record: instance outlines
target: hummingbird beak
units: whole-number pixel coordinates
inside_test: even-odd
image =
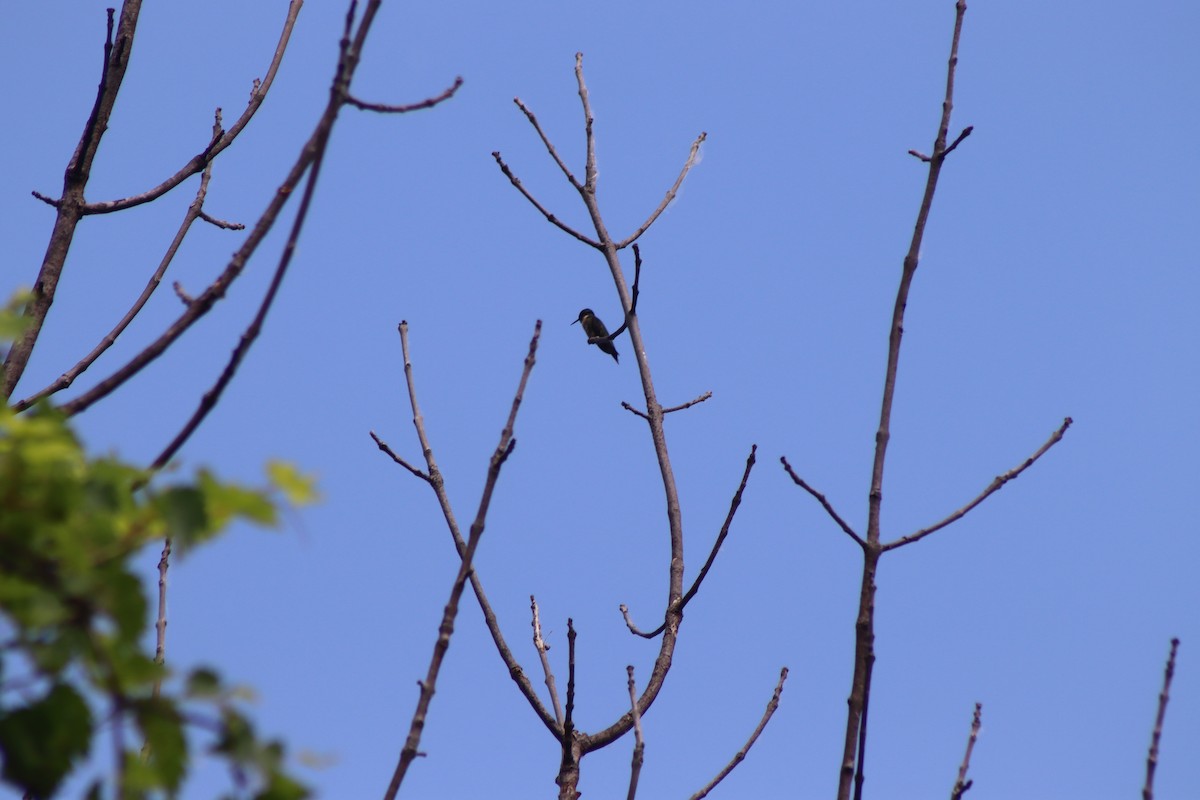
[[[573,321],[569,324],[575,324],[581,322],[579,321],[581,320],[577,319]]]

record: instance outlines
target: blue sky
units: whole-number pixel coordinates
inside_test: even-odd
[[[711,779],[755,727],[783,664],[792,669],[780,710],[746,761],[717,791],[721,797],[831,796],[836,785],[858,589],[858,551],[779,468],[781,455],[863,529],[891,305],[926,173],[907,149],[929,150],[938,120],[953,13],[951,0],[899,4],[385,3],[353,91],[364,99],[401,104],[437,93],[462,74],[460,94],[439,108],[398,118],[343,111],[294,265],[264,333],[215,413],[181,453],[182,469],[208,464],[227,477],[256,480],[267,458],[285,457],[319,476],[324,502],[288,515],[283,532],[239,531],[172,567],[168,659],[180,667],[207,662],[256,689],[259,725],[323,763],[301,771],[324,799],[381,796],[399,751],[457,562],[431,491],[376,450],[369,429],[417,462],[395,325],[408,319],[419,397],[460,520],[472,516],[536,318],[545,322],[538,358],[476,562],[507,637],[536,684],[541,676],[529,637],[529,594],[536,594],[560,687],[565,684],[566,618],[579,630],[577,724],[594,732],[626,708],[625,664],[647,677],[657,646],[628,636],[616,607],[625,602],[645,627],[662,614],[668,553],[660,484],[645,424],[619,407],[642,396],[627,338],[620,366],[588,346],[572,319],[586,305],[611,322],[620,310],[603,260],[544,221],[500,174],[489,153],[497,149],[530,189],[569,224],[586,226],[586,214],[511,98],[526,101],[578,175],[584,144],[572,56],[582,50],[596,122],[601,204],[613,236],[626,236],[660,202],[701,130],[709,137],[679,197],[645,237],[640,318],[660,399],[668,406],[712,390],[712,400],[670,417],[666,429],[683,505],[689,580],[708,553],[753,442],[760,456],[729,541],[686,617],[669,682],[648,716],[641,797],[687,796]],[[898,799],[950,792],[976,700],[985,704],[970,797],[1132,797],[1139,789],[1169,638],[1183,639],[1156,783],[1159,798],[1191,796],[1200,784],[1200,620],[1196,577],[1200,296],[1197,6],[1191,3],[977,2],[966,13],[952,131],[976,126],[944,170],[908,309],[884,496],[884,538],[896,538],[941,518],[1033,452],[1069,414],[1076,424],[1045,458],[957,525],[882,560],[867,792]],[[89,201],[136,194],[170,174],[206,143],[216,105],[232,120],[270,59],[286,4],[213,1],[204,6],[146,5],[127,78],[88,188]],[[105,23],[101,3],[24,3],[7,10],[0,53],[10,118],[0,159],[4,286],[33,281],[53,217],[29,192],[55,193],[95,93]],[[471,600],[465,603],[404,797],[549,797],[559,750],[509,681]],[[155,204],[82,222],[43,339],[17,394],[38,390],[93,346],[143,287],[195,191],[195,178]],[[170,354],[78,420],[90,446],[149,461],[174,434],[216,376],[256,307],[283,239],[277,230],[223,303]],[[217,162],[205,210],[251,224],[288,169],[325,103],[345,6],[313,1],[304,8],[274,89],[250,127]],[[196,294],[221,270],[243,235],[198,226],[166,276]],[[180,311],[165,288],[124,338],[65,395],[70,397],[120,365]],[[581,788],[587,797],[623,796],[632,739],[585,758]],[[225,776],[203,766],[184,797],[214,797]]]

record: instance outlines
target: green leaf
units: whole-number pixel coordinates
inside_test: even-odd
[[[53,795],[76,761],[86,756],[90,748],[92,719],[90,710],[83,698],[73,687],[60,683],[54,685],[44,697],[24,707],[0,716],[0,752],[3,756],[3,777],[34,796],[45,797]]]
[[[144,738],[146,747],[143,753],[149,757],[145,762],[151,768],[163,787],[173,792],[179,788],[187,768],[187,749],[183,721],[178,709],[171,701],[161,698],[152,698],[137,701],[131,705],[131,710]]]
[[[215,698],[221,694],[222,688],[219,674],[214,670],[207,668],[197,668],[187,676],[185,693],[190,698]]]
[[[282,492],[287,501],[293,505],[305,505],[316,501],[319,497],[316,487],[315,478],[301,473],[295,465],[284,461],[270,461],[267,465],[267,474],[274,487]]]
[[[186,545],[200,540],[214,528],[208,512],[205,493],[196,487],[186,486],[174,486],[156,495],[153,502],[166,525],[165,535]]]

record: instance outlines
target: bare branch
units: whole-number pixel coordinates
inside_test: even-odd
[[[644,758],[644,741],[640,713],[638,708],[634,676],[634,669],[633,665],[627,665],[627,683],[630,699],[635,741],[632,757],[629,788],[627,794],[627,800],[635,800],[639,777]]]
[[[707,136],[706,132],[702,132],[692,144],[688,157],[675,182],[667,192],[660,204],[641,226],[630,236],[617,244],[617,249],[622,249],[633,243],[644,234],[675,198],[679,189],[691,168],[696,164],[700,148]]]
[[[575,71],[578,88],[585,119],[586,158],[585,165],[585,183],[581,193],[585,198],[589,195],[594,198],[598,173],[596,166],[595,149],[595,142],[593,134],[594,117],[591,109],[588,91],[585,83],[582,64],[583,56],[582,52],[575,52]]]
[[[19,338],[13,342],[5,358],[0,392],[5,400],[10,398],[29,361],[55,296],[75,230],[83,215],[84,195],[94,159],[109,120],[127,68],[142,0],[128,0],[123,5],[114,36],[113,9],[107,10],[107,30],[103,52],[103,64],[95,102],[83,129],[79,142],[65,170],[61,198],[53,203],[57,211],[55,221],[29,303],[23,311],[27,323]],[[35,193],[42,200],[49,199]]]
[[[706,401],[712,397],[712,392],[708,391],[703,394],[683,404],[676,406],[662,409],[662,414],[667,414],[687,409],[696,404]],[[649,417],[643,412],[635,408],[627,402],[622,401],[621,406],[637,416],[649,421]]]
[[[817,491],[795,473],[785,457],[781,457],[780,461],[789,475],[795,483],[815,498],[843,531],[862,547],[867,546],[864,541],[842,518],[832,506],[824,494]]]
[[[788,667],[782,667],[779,680],[762,718],[748,740],[732,759],[718,774],[712,781],[692,796],[690,800],[699,800],[709,794],[738,764],[742,762],[768,723],[778,707],[782,691],[789,672]]]
[[[501,468],[515,446],[514,430],[516,418],[534,364],[541,327],[539,319],[531,340],[519,384],[497,446],[491,457],[484,487],[475,518],[471,525],[467,544],[461,556],[459,569],[443,614],[426,677],[420,684],[421,688],[420,696],[400,758],[384,799],[393,800],[410,764],[419,754],[419,743],[442,663],[452,635],[461,597],[472,569],[472,561],[484,530],[486,517]]]
[[[884,470],[888,445],[904,325],[904,316],[913,279],[918,268],[920,251],[947,148],[946,142],[953,106],[953,91],[963,22],[967,6],[965,0],[957,0],[941,117],[929,162],[926,183],[909,246],[904,259],[890,326],[887,362],[868,497],[868,517],[866,535],[861,541],[864,557],[858,616],[855,631],[855,651],[851,693],[847,705],[847,719],[840,767],[837,800],[850,800],[851,784],[857,778],[859,795],[862,787],[866,716],[870,677],[874,661],[874,615],[876,586],[874,576],[882,550],[880,544]]]
[[[206,217],[202,209],[212,175],[212,162],[204,168],[196,195],[189,206],[173,239],[141,294],[122,318],[106,336],[85,356],[70,369],[48,386],[15,404],[14,408],[18,411],[25,410],[41,399],[67,388],[111,346],[140,312],[161,283],[162,278],[195,220]],[[214,116],[214,135],[221,129],[221,111],[217,109]],[[229,223],[222,223],[227,227],[234,227]],[[241,224],[236,229],[245,228]]]
[[[212,216],[201,210],[197,216],[201,220],[221,229],[238,231],[239,230],[244,230],[246,226],[242,223],[231,222],[219,219]]]
[[[536,131],[553,159],[573,187],[582,192],[583,188],[560,157],[555,148],[541,127],[535,115],[518,97],[514,97],[513,101],[525,115]]]
[[[1038,450],[1018,466],[999,476],[995,477],[988,487],[969,503],[954,512],[940,522],[882,546],[884,552],[918,541],[926,536],[951,524],[964,516],[1007,483],[1017,477],[1063,438],[1066,431],[1074,421],[1068,416],[1062,424]]]
[[[539,610],[534,595],[530,595],[533,635],[533,642],[542,664],[546,684],[555,713],[555,718],[561,727],[564,721],[563,712],[557,692],[555,679],[549,663],[547,653],[551,646],[543,640],[540,622]]]
[[[463,78],[459,75],[449,87],[439,94],[414,103],[399,105],[382,104],[366,102],[347,94],[346,102],[351,105],[362,110],[392,114],[399,114],[431,108],[451,98],[463,84]]]
[[[438,467],[425,427],[417,398],[409,349],[408,324],[403,320],[398,327],[401,340],[402,354],[413,422],[427,465],[428,482],[435,494],[460,559],[464,556],[467,544],[462,535],[450,502],[443,475]],[[557,738],[562,737],[562,725],[543,705],[535,689],[504,639],[495,613],[484,591],[477,565],[470,570],[469,580],[497,649],[508,670],[509,675],[548,730]]]
[[[981,727],[981,704],[976,702],[965,754],[959,769],[957,778],[951,794],[951,800],[960,800],[965,793],[973,785],[973,781],[967,779],[971,756]]]
[[[946,148],[942,154],[943,159],[959,146],[959,144],[973,132],[973,126],[967,126],[951,144]],[[924,154],[914,149],[910,149],[907,153],[928,164],[932,160],[931,157]]]
[[[598,344],[602,342],[611,342],[628,328],[630,318],[635,314],[640,291],[640,275],[642,263],[639,246],[635,244],[633,248],[635,255],[635,276],[631,296],[631,306],[625,315],[621,326],[606,336],[602,337],[589,337],[588,344]]]
[[[953,142],[946,148],[942,155],[943,159],[958,147],[960,143],[966,139],[973,131],[973,126],[968,126],[963,129]]]
[[[154,662],[160,665],[165,663],[165,643],[167,623],[166,611],[167,591],[167,577],[169,566],[169,561],[172,550],[172,537],[165,537],[163,547],[158,564],[158,606],[156,624],[156,648]],[[153,697],[158,698],[161,691],[161,677],[155,679],[153,690]]]
[[[502,158],[499,151],[493,151],[492,155],[499,167],[515,188],[551,223],[580,241],[594,248],[599,248],[600,244],[561,221],[547,209],[526,189],[521,181],[516,177]]]
[[[253,117],[265,99],[278,70],[304,0],[291,0],[277,45],[265,75],[262,79],[256,79],[246,108],[230,129],[214,135],[204,149],[190,160],[174,174],[155,187],[137,195],[115,200],[85,204],[81,212],[85,215],[110,213],[139,205],[156,199],[173,189],[189,177],[200,172],[220,153],[231,145]]]
[[[427,482],[431,482],[431,477],[419,469],[413,466],[393,451],[388,444],[381,439],[373,430],[368,433],[376,443],[379,449],[389,456],[393,461],[406,469],[419,478]]]
[[[710,553],[692,585],[683,596],[680,608],[680,612],[697,593],[701,584],[712,566],[723,543],[729,532],[732,521],[741,502],[752,469],[756,461],[756,443],[749,454],[741,481],[731,501],[730,508]],[[633,633],[644,638],[652,638],[663,632],[666,622],[650,633],[641,632],[632,624],[626,604],[621,604],[620,607],[628,628]]]
[[[663,414],[666,414],[684,410],[692,406],[705,401],[712,397],[712,391],[706,391],[705,393],[683,404],[676,406],[663,409]]]
[[[1158,708],[1150,746],[1147,759],[1146,778],[1142,794],[1144,800],[1153,800],[1153,787],[1154,777],[1158,761],[1158,752],[1169,695],[1170,686],[1173,678],[1178,647],[1180,642],[1179,638],[1173,638],[1164,674],[1163,687],[1159,697]]]
[[[576,632],[573,625],[573,619],[569,617],[567,622],[568,654],[568,672],[567,695],[564,720],[562,728],[563,746],[565,750],[571,747],[575,728],[573,720],[576,682],[575,667],[575,650]]]
[[[648,422],[650,421],[649,416],[643,412],[635,408],[630,404],[628,402],[622,401],[621,406],[628,411]]]
[[[152,463],[151,470],[158,470],[170,460],[190,437],[216,405],[225,389],[229,385],[246,355],[258,337],[288,270],[314,194],[332,128],[341,104],[335,91],[323,116],[297,164],[303,163],[306,154],[312,151],[312,158],[304,191],[288,237],[267,290],[252,321],[242,334],[225,367],[215,383],[203,396],[196,410],[179,432]],[[339,84],[340,75],[335,80],[335,86]],[[260,219],[256,231],[264,222]],[[343,79],[348,82],[349,75]]]

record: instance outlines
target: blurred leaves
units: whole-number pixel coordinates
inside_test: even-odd
[[[116,748],[126,740],[136,743],[113,762],[122,764],[112,794],[127,797],[174,796],[187,776],[189,757],[187,729],[197,720],[217,743],[212,749],[229,761],[236,783],[264,798],[303,798],[308,791],[284,773],[284,747],[258,741],[250,724],[235,708],[243,693],[224,684],[212,669],[194,669],[175,693],[161,688],[169,673],[145,645],[151,611],[144,585],[134,570],[135,556],[169,537],[173,549],[182,551],[213,539],[238,519],[267,527],[278,523],[278,502],[303,503],[315,497],[313,483],[288,464],[271,464],[266,487],[253,488],[222,481],[203,469],[190,480],[157,487],[146,472],[110,456],[90,457],[63,416],[47,406],[20,415],[0,406],[0,628],[9,639],[0,644],[0,778],[34,797],[50,797],[92,748],[102,718]],[[109,794],[99,784],[88,791],[96,796]]]

